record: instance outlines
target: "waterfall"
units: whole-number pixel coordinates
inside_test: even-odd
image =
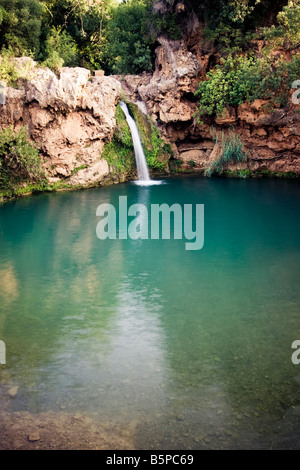
[[[142,182],[149,182],[151,181],[145,157],[140,138],[136,124],[134,120],[130,115],[127,106],[124,102],[120,101],[120,105],[124,113],[131,132],[137,168],[138,180]]]

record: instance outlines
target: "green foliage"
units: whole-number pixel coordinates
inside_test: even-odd
[[[151,129],[150,148],[146,149],[145,154],[146,160],[149,167],[154,170],[161,171],[165,171],[167,161],[171,154],[170,150],[170,146],[164,143],[164,142],[160,136],[158,129],[151,122]]]
[[[255,22],[255,15],[257,7],[260,3],[260,0],[219,0],[215,2],[205,2],[206,6],[206,13],[205,17],[206,27],[204,33],[206,39],[216,42],[223,53],[233,53],[241,50],[248,41],[252,39]]]
[[[177,15],[174,13],[167,12],[167,13],[161,16],[154,16],[151,18],[154,23],[155,32],[155,36],[162,34],[167,34],[170,39],[176,40],[181,39],[182,35],[182,31],[180,25]]]
[[[47,7],[43,23],[43,42],[46,43],[53,30],[59,31],[62,41],[58,56],[64,59],[64,65],[69,66],[80,65],[92,69],[97,69],[102,68],[104,58],[106,41],[106,32],[109,15],[109,10],[111,6],[112,0],[91,0],[87,2],[83,0],[52,0],[47,3]],[[51,59],[53,47],[46,51],[46,45],[44,44],[43,51],[40,57],[40,61],[45,61],[49,56]],[[58,51],[55,47],[53,51]],[[54,53],[55,62],[57,61]]]
[[[57,70],[64,65],[65,66],[76,66],[78,63],[79,57],[76,43],[72,37],[64,30],[59,27],[57,29],[53,27],[50,32],[46,40],[44,54],[46,58],[42,65],[49,67],[52,70]]]
[[[237,169],[239,170],[235,170],[225,171],[226,176],[232,177],[245,178],[243,179],[248,178],[253,176],[253,172],[249,169]]]
[[[251,89],[250,98],[250,102],[257,98],[269,100],[271,109],[275,106],[287,106],[290,99],[290,91],[293,81],[300,77],[300,54],[298,53],[293,56],[290,62],[288,62],[281,58],[277,60],[273,58],[264,58],[257,60],[255,66],[251,72],[247,71],[243,78],[249,85]]]
[[[127,3],[123,3],[111,11],[111,18],[108,24],[107,31],[107,51],[106,49],[108,71],[115,74],[137,74],[143,71],[150,71],[152,68],[152,60],[150,44],[145,34],[143,26],[147,18],[148,12],[148,7],[141,2],[133,0]]]
[[[201,82],[198,89],[195,93],[195,96],[199,97],[199,114],[202,115],[206,114],[211,115],[220,115],[227,106],[232,106],[236,107],[241,104],[244,100],[251,99],[252,93],[252,84],[249,80],[245,80],[245,77],[251,77],[251,73],[255,70],[255,66],[254,59],[250,58],[238,57],[234,58],[230,56],[225,60],[223,58],[221,65],[217,65],[214,71],[208,72],[207,76],[208,80]]]
[[[33,61],[29,60],[24,60],[22,64],[17,64],[15,60],[15,56],[14,51],[10,48],[3,48],[1,52],[0,65],[0,81],[6,83],[6,86],[11,86],[15,87],[19,78],[27,79],[30,75],[31,71],[34,66]]]
[[[46,178],[45,180],[40,181],[36,183],[31,183],[24,185],[15,187],[14,190],[13,194],[9,192],[5,192],[3,193],[7,196],[13,195],[14,197],[17,196],[21,196],[27,194],[34,194],[49,191],[51,191],[51,188],[47,182]]]
[[[124,114],[119,104],[116,110],[116,129],[113,137],[111,141],[105,145],[101,156],[106,160],[111,170],[117,174],[132,171],[135,163],[133,145],[129,128]]]
[[[0,49],[11,47],[16,55],[27,55],[31,51],[37,60],[55,71],[62,66],[82,66],[92,69],[102,69],[109,74],[136,74],[153,69],[156,40],[159,35],[167,36],[172,39],[180,39],[185,26],[189,20],[189,13],[193,8],[197,13],[201,22],[206,24],[206,38],[215,42],[224,56],[243,50],[255,35],[255,28],[259,26],[264,15],[269,16],[271,9],[276,15],[285,2],[278,0],[275,5],[269,0],[217,0],[213,2],[206,0],[185,2],[186,9],[184,16],[176,12],[177,1],[161,0],[163,14],[155,14],[152,0],[124,0],[120,3],[116,0],[0,0]],[[292,44],[299,44],[299,0],[291,0],[278,15],[278,25],[263,31],[270,43],[275,40],[280,44],[287,41]]]
[[[262,177],[270,177],[275,178],[273,177],[279,178],[298,179],[299,179],[299,175],[291,171],[287,172],[276,172],[265,169],[263,170],[256,170],[253,172],[253,176]]]
[[[0,80],[6,83],[7,86],[12,85],[10,86],[14,86],[20,76],[19,72],[15,65],[14,60],[14,54],[13,52],[10,48],[8,49],[3,48],[1,52],[0,73]]]
[[[222,173],[230,177],[244,178],[255,177],[263,177],[278,178],[295,179],[299,179],[299,176],[295,173],[291,171],[287,172],[279,172],[267,170],[266,169],[262,170],[255,170],[255,171],[248,169],[237,169],[235,170],[226,170]]]
[[[62,66],[63,68],[64,63],[63,59],[62,59],[57,51],[54,50],[50,52],[48,57],[47,58],[42,64],[44,67],[47,67],[54,72],[57,73]]]
[[[172,152],[170,145],[164,142],[160,135],[159,129],[152,123],[150,119],[138,110],[137,106],[128,103],[128,108],[131,114],[134,118],[137,125],[148,167],[153,170],[160,171],[160,172],[165,171],[167,162]]]
[[[44,62],[53,69],[57,69],[62,63],[60,59],[64,59],[64,66],[80,65],[91,69],[103,69],[109,74],[137,73],[152,69],[154,39],[150,37],[147,27],[151,16],[152,2],[140,0],[130,0],[126,2],[120,3],[115,0],[65,0],[52,0],[47,3],[43,20],[41,40],[42,44],[39,60]]]
[[[3,7],[4,6],[0,5],[0,25],[2,24],[6,17],[7,13]]]
[[[291,83],[300,77],[300,53],[293,55],[289,62],[280,58],[279,60],[273,57],[263,57],[259,59],[250,58],[246,56],[233,58],[230,56],[225,60],[223,59],[221,65],[217,65],[215,69],[207,74],[207,80],[200,83],[199,87],[195,94],[198,98],[198,114],[216,116],[221,115],[225,108],[231,106],[236,108],[245,101],[253,102],[256,99],[262,99],[269,100],[270,110],[275,106],[286,106],[289,102]]]
[[[231,162],[237,163],[245,161],[246,154],[243,150],[243,144],[240,139],[239,135],[235,134],[232,132],[225,136],[222,131],[222,143],[221,141],[222,149],[222,154],[221,159],[224,164]]]
[[[45,178],[37,182],[25,184],[25,183],[20,186],[16,186],[12,189],[8,189],[0,190],[0,199],[8,200],[25,195],[34,194],[45,192],[54,192],[66,190],[75,190],[82,189],[82,185],[72,185],[65,181],[60,181],[53,183],[49,183]]]
[[[237,164],[246,161],[246,154],[243,149],[243,144],[240,139],[239,135],[235,134],[232,130],[227,135],[222,131],[221,141],[220,144],[222,151],[221,155],[217,160],[213,161],[211,165],[206,169],[205,173],[206,177],[216,173],[221,175],[227,168],[229,164]],[[216,136],[216,142],[218,142],[218,138]]]
[[[102,69],[105,65],[104,55],[106,47],[106,40],[104,37],[100,38],[97,34],[91,36],[89,41],[86,41],[82,48],[80,52],[81,58],[82,66],[91,70],[97,70]]]
[[[284,7],[282,11],[278,13],[277,18],[278,26],[273,25],[269,28],[265,28],[263,31],[266,40],[273,46],[283,46],[288,43],[291,45],[295,45],[299,44],[300,40],[300,0],[289,0],[288,5]]]
[[[228,56],[226,60],[221,58],[221,64],[207,74],[207,81],[201,82],[195,95],[199,97],[198,115],[205,115],[218,116],[228,107],[236,108],[244,101],[252,101],[258,98],[269,100],[269,110],[275,107],[283,107],[289,104],[291,83],[300,77],[299,54],[294,55],[289,62],[283,58],[276,58],[270,54],[271,47],[294,45],[299,44],[300,38],[300,0],[290,0],[285,7],[283,1],[276,2],[275,11],[277,15],[278,25],[262,29],[267,44],[262,51],[261,57],[254,58],[247,55],[239,57],[233,56],[250,42],[255,25],[262,21],[262,14],[270,16],[271,5],[269,0],[262,2],[245,0],[241,1],[232,1],[218,0],[219,8],[214,4],[215,11],[211,12],[210,8],[207,4],[207,38],[218,42],[222,54]],[[282,11],[278,10],[283,7]]]
[[[181,168],[183,161],[179,159],[173,157],[169,160],[168,164],[170,173],[172,174],[176,174],[182,172],[187,172]]]
[[[41,21],[44,8],[42,2],[35,0],[0,0],[0,48],[5,47],[12,47],[17,55],[28,54],[29,51],[38,52],[40,44],[41,25]]]
[[[14,187],[23,182],[38,181],[43,177],[40,167],[40,159],[38,150],[33,144],[28,141],[27,127],[21,127],[19,131],[15,132],[12,127],[9,127],[0,131],[0,190],[9,190],[14,192]]]
[[[72,176],[78,172],[79,171],[83,169],[89,168],[88,167],[88,165],[86,164],[84,164],[80,166],[73,169],[71,173],[71,177]]]

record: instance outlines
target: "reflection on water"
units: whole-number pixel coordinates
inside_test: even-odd
[[[145,188],[129,184],[75,193],[43,195],[0,206],[0,338],[6,342],[7,364],[1,367],[0,407],[8,411],[55,412],[84,412],[134,429],[134,443],[139,448],[299,448],[300,369],[291,362],[291,344],[300,334],[299,309],[300,305],[299,280],[299,186],[293,182],[264,181],[212,180],[184,178],[179,180],[169,180],[168,184]],[[96,235],[96,209],[99,204],[110,203],[117,207],[121,195],[128,195],[128,204],[205,203],[205,245],[201,251],[185,251],[183,240],[99,240]],[[6,394],[14,386],[20,387],[13,399]]]
[[[5,305],[12,302],[17,298],[18,294],[18,283],[14,269],[12,265],[8,262],[1,264],[0,271],[0,276],[2,287],[0,292],[1,298],[1,305]]]

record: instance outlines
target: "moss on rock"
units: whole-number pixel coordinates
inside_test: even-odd
[[[139,110],[138,106],[132,103],[127,103],[128,108],[130,113],[133,117],[137,125],[142,144],[149,169],[154,171],[161,172],[166,171],[168,161],[172,153],[171,146],[162,139],[159,129],[154,125],[150,118]]]

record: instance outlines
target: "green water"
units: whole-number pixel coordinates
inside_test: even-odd
[[[295,181],[183,178],[169,180],[162,186],[140,187],[130,183],[92,190],[36,196],[0,205],[0,338],[6,343],[7,364],[0,366],[0,408],[10,412],[26,410],[34,414],[47,411],[92,414],[101,422],[110,422],[134,429],[133,441],[136,448],[151,449],[300,448],[300,366],[291,362],[291,343],[300,337],[300,254],[299,233],[300,185]],[[186,251],[183,240],[99,240],[96,235],[96,207],[108,202],[117,206],[120,195],[128,197],[128,203],[205,204],[205,242],[202,251]],[[7,399],[7,391],[14,386],[19,386],[16,397]]]

